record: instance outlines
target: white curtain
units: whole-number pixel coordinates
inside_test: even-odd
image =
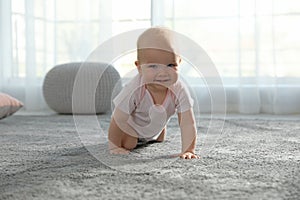
[[[174,30],[182,33],[188,36],[204,48],[215,64],[218,69],[223,80],[223,84],[226,95],[226,104],[228,112],[252,114],[262,113],[281,114],[285,114],[300,113],[300,71],[299,67],[300,61],[300,29],[298,29],[296,24],[300,24],[300,2],[295,0],[284,1],[282,0],[225,0],[227,1],[213,0],[209,1],[201,0],[181,1],[172,0],[164,2],[164,11],[165,15],[164,24],[170,27]],[[196,91],[201,109],[209,112],[210,108],[206,102],[208,101],[207,95],[203,95],[203,87],[199,86]],[[195,85],[195,81],[191,79],[191,83]]]
[[[111,5],[110,1],[99,0],[91,1],[66,1],[28,0],[0,0],[1,16],[1,31],[0,35],[1,43],[1,50],[0,54],[1,58],[0,75],[0,90],[9,94],[21,100],[24,104],[24,109],[30,111],[36,111],[43,110],[48,108],[43,98],[42,91],[43,78],[48,71],[57,64],[69,62],[84,61],[86,57],[98,44],[111,37]]]
[[[87,57],[99,44],[117,34],[139,28],[146,28],[156,25],[166,26],[192,39],[204,49],[213,61],[223,81],[223,85],[226,95],[226,106],[228,112],[255,114],[260,113],[285,114],[300,113],[300,72],[299,68],[300,60],[300,31],[298,27],[300,20],[300,3],[296,0],[225,0],[191,0],[187,1],[177,0],[76,0],[72,1],[22,0],[0,0],[0,91],[5,92],[23,101],[26,110],[31,111],[48,109],[42,94],[43,79],[48,70],[58,64],[79,61],[84,61]],[[184,60],[182,73],[195,92],[201,112],[211,112],[211,100],[206,87],[195,72],[189,60]],[[115,62],[117,69],[133,68],[134,56],[126,55]],[[120,70],[121,76],[125,73]]]

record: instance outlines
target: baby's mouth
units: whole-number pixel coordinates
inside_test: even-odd
[[[163,80],[155,80],[155,82],[163,83],[168,82],[171,80],[169,79],[165,79]]]

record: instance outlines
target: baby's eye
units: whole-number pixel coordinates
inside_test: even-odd
[[[175,64],[168,64],[167,66],[172,68],[178,66]]]
[[[149,65],[148,64],[148,68],[158,68],[158,66],[153,64]]]

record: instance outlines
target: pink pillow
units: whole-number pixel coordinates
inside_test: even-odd
[[[20,109],[23,105],[21,102],[14,98],[6,94],[2,93],[0,93],[0,119],[4,118],[10,115],[11,115]]]

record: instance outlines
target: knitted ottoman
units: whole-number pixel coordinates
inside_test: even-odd
[[[114,67],[106,63],[86,62],[82,63],[79,62],[75,63],[70,63],[58,65],[53,68],[46,74],[43,85],[43,92],[44,98],[49,107],[58,113],[67,114],[87,114],[104,113],[110,111],[112,98],[121,90],[122,86],[119,73]],[[75,105],[75,110],[74,107],[74,101]]]

